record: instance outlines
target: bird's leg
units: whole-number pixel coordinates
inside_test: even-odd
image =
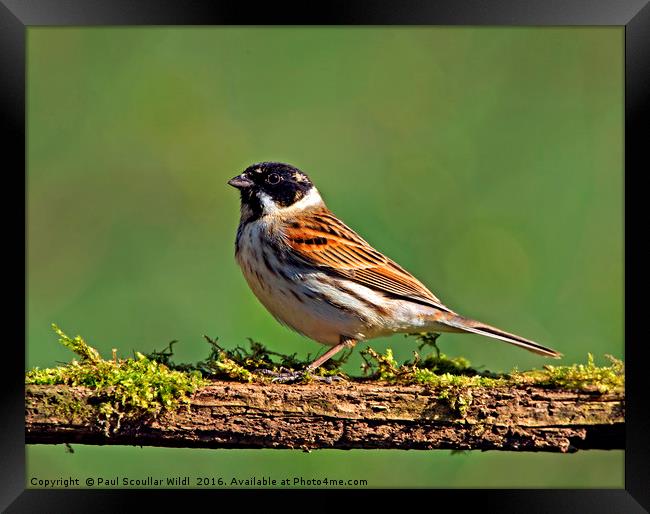
[[[355,346],[357,341],[353,339],[348,338],[341,336],[340,343],[330,349],[320,357],[315,360],[307,366],[306,371],[312,371],[319,367],[335,355],[340,351],[345,348],[351,348]]]
[[[357,341],[352,339],[341,336],[340,343],[330,349],[307,366],[304,371],[297,371],[278,374],[271,380],[274,382],[292,382],[304,377],[306,373],[314,371],[344,348],[350,348],[354,347]],[[338,378],[332,377],[314,377],[316,380],[323,381],[330,383]]]

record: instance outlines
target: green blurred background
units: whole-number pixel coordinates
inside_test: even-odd
[[[342,28],[32,28],[28,28],[27,366],[47,367],[72,359],[49,327],[53,321],[71,335],[81,334],[107,357],[117,347],[121,356],[161,349],[174,338],[176,362],[198,361],[208,354],[202,334],[214,335],[226,348],[244,344],[249,336],[277,351],[312,356],[325,348],[280,326],[253,297],[234,261],[234,238],[238,220],[238,195],[225,181],[253,162],[268,160],[288,161],[310,174],[331,209],[376,247],[411,271],[454,310],[554,347],[565,354],[564,363],[585,362],[588,351],[603,365],[605,352],[623,359],[623,28]],[[28,476],[44,477],[158,473],[212,476],[321,476],[368,479],[371,487],[623,487],[623,452],[580,452],[574,455],[372,451],[240,451],[78,446],[72,455],[59,446],[29,446]],[[549,361],[506,344],[471,335],[446,335],[439,340],[442,351],[495,371],[539,367]],[[371,342],[378,351],[391,346],[400,360],[410,358],[416,344],[400,335]],[[359,375],[361,359],[356,351],[344,369]]]

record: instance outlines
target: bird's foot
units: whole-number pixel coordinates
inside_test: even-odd
[[[283,383],[291,383],[301,381],[305,378],[306,375],[305,371],[296,371],[292,370],[282,367],[280,367],[279,371],[277,371],[266,369],[260,369],[255,371],[270,378],[272,382]]]
[[[333,376],[325,376],[315,375],[310,372],[310,370],[302,370],[296,371],[281,367],[279,371],[275,371],[266,369],[256,370],[261,374],[271,377],[271,382],[276,383],[294,383],[313,380],[330,384],[334,382],[345,381],[343,377],[337,375]]]

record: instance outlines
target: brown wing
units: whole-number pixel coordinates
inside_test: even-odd
[[[386,294],[428,305],[450,312],[448,308],[419,281],[408,272],[376,250],[351,229],[338,219],[326,208],[319,208],[301,215],[298,221],[288,221],[283,230],[284,236],[288,245],[298,258],[312,265],[325,268],[343,277]]]

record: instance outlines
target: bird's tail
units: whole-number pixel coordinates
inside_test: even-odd
[[[484,323],[457,315],[452,313],[443,313],[443,316],[437,316],[436,322],[440,324],[446,325],[455,331],[473,333],[501,340],[535,353],[546,356],[556,358],[561,358],[562,354],[554,350],[522,337],[502,330]]]

